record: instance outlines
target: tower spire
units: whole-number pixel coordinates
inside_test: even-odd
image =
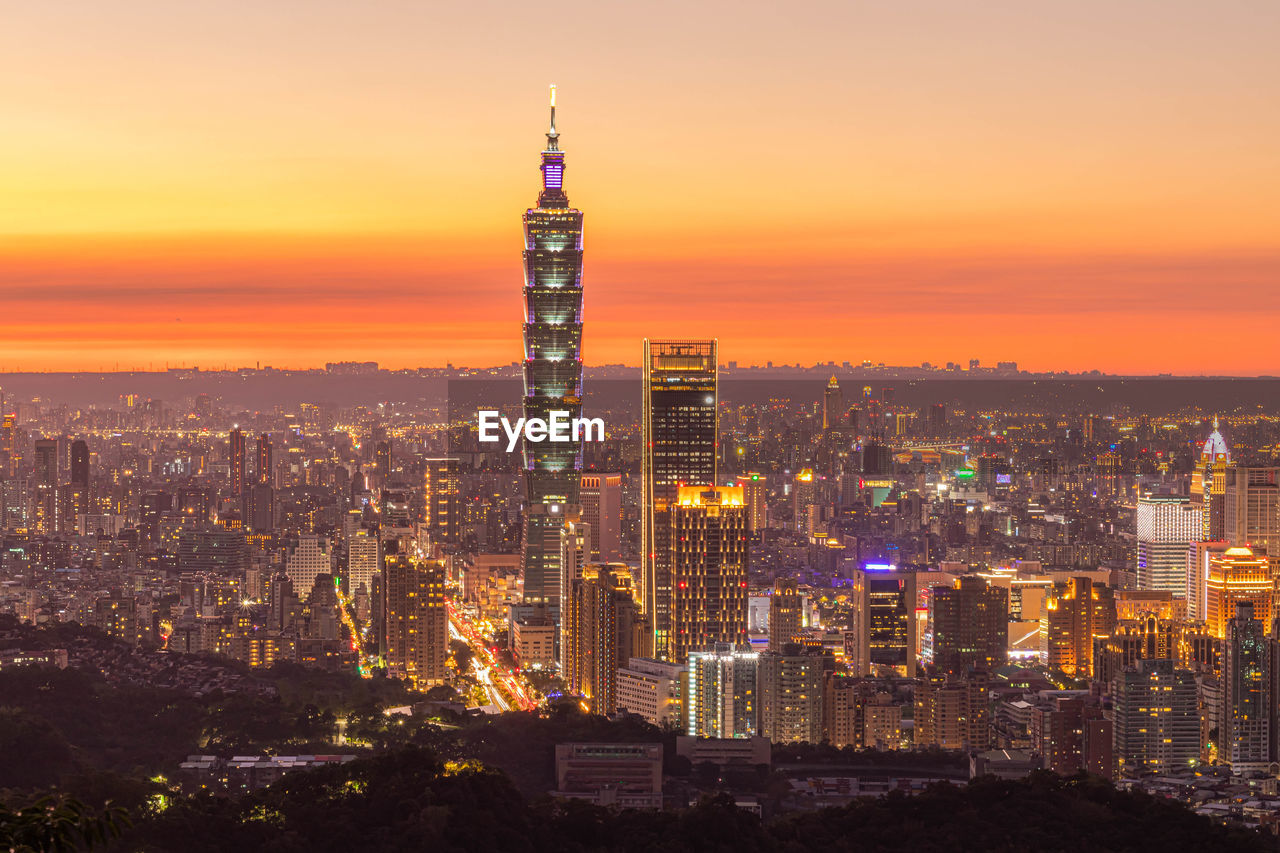
[[[555,123],[556,93],[557,88],[554,84],[550,84],[550,129],[547,134],[548,142],[548,150],[558,150],[557,140],[559,135]]]

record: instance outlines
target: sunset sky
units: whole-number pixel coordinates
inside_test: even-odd
[[[641,337],[719,337],[722,359],[749,362],[1014,360],[1031,369],[1254,374],[1280,371],[1280,2],[1178,0],[815,2],[580,2],[237,0],[214,2],[57,0],[9,5],[0,28],[0,370],[246,365],[311,366],[337,360],[376,360],[389,367],[508,363],[521,357],[521,213],[537,196],[548,83],[557,83],[568,195],[586,215],[585,361],[638,363]]]

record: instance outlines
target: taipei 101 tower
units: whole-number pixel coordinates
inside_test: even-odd
[[[555,117],[556,88],[550,87],[551,120],[546,149],[541,152],[542,189],[535,206],[524,213],[524,391],[523,412],[527,421],[537,418],[549,421],[551,411],[566,412],[571,419],[581,415],[582,373],[581,350],[582,328],[582,213],[570,207],[563,189],[564,155],[559,149]],[[523,536],[524,602],[558,604],[560,583],[560,538],[567,510],[575,510],[579,499],[581,450],[579,442],[531,442],[526,436],[523,448],[527,500]]]

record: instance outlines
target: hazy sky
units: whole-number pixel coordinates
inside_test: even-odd
[[[963,2],[429,2],[52,0],[9,4],[0,31],[0,369],[125,367],[169,364],[306,366],[341,359],[377,360],[388,366],[507,363],[521,357],[521,211],[536,200],[549,83],[557,83],[568,196],[586,214],[586,361],[638,363],[642,336],[718,336],[723,359],[744,362],[1016,360],[1028,368],[1191,373],[1280,373],[1280,2],[1179,0]]]

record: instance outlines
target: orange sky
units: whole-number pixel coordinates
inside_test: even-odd
[[[902,3],[449,4],[305,2],[179,4],[134,0],[104,5],[84,0],[10,10],[0,41],[0,370],[243,364],[303,366],[344,359],[376,360],[387,366],[506,363],[520,357],[520,213],[536,196],[547,82],[558,83],[569,198],[586,213],[586,361],[637,363],[641,336],[719,336],[723,359],[744,362],[1015,360],[1034,369],[1196,373],[1280,373],[1280,142],[1279,4],[1254,2]]]

